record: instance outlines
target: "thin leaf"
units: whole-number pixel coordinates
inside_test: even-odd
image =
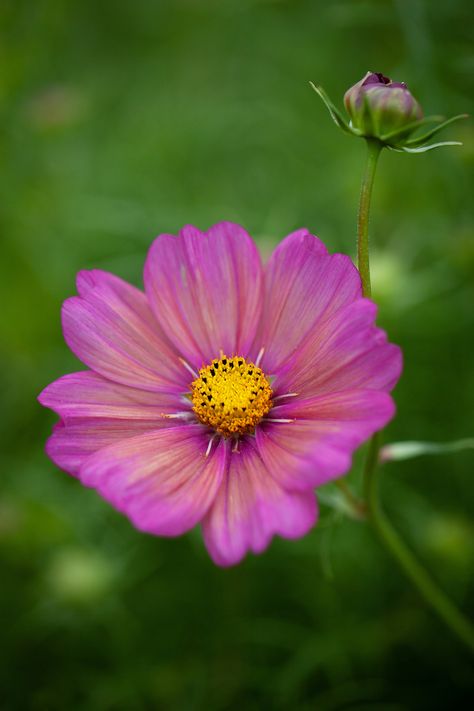
[[[456,141],[447,141],[433,144],[426,146],[422,146],[415,148],[388,146],[389,149],[396,152],[403,152],[415,154],[418,153],[423,153],[440,147],[447,146],[459,146],[464,145],[460,142]]]
[[[313,89],[323,101],[331,116],[336,125],[343,130],[348,133],[352,134],[353,132],[338,110],[329,98],[325,91],[320,86],[316,86],[313,82],[309,82]]]
[[[431,138],[447,126],[459,120],[464,119],[470,116],[467,114],[460,114],[444,121],[440,124],[432,129],[421,136],[413,138],[406,142],[405,146],[418,146]]]
[[[384,446],[381,450],[379,456],[380,461],[384,462],[391,461],[399,461],[414,458],[420,456],[432,454],[444,454],[462,451],[470,449],[474,449],[474,438],[469,438],[446,443],[440,443],[416,441],[397,442]]]

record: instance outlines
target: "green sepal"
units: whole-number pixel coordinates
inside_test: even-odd
[[[386,147],[390,150],[397,152],[403,152],[411,154],[415,154],[422,153],[441,147],[446,146],[459,146],[463,145],[462,142],[454,141],[447,141],[445,142],[441,142],[424,146],[416,147],[412,148],[401,146],[398,147],[389,145]]]
[[[409,147],[414,146],[418,146],[430,139],[440,131],[452,123],[459,120],[464,119],[470,116],[467,114],[460,114],[444,121],[437,126],[432,129],[421,136],[413,138],[407,141],[405,145]]]
[[[406,126],[397,129],[387,134],[384,135],[379,139],[383,142],[397,144],[396,138],[402,137],[408,133],[412,133],[416,130],[427,124],[427,123],[438,122],[443,120],[443,116],[429,116],[406,125]]]
[[[332,102],[322,87],[316,85],[310,81],[310,85],[313,89],[323,101],[331,116],[335,124],[345,132],[353,135],[357,135],[344,119],[339,111]]]

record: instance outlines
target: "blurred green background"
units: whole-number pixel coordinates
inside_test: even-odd
[[[472,12],[469,0],[434,3],[427,0],[182,0],[118,2],[99,0],[3,0],[0,5],[1,199],[1,465],[0,540],[0,709],[45,711],[296,709],[422,710],[467,708],[473,672],[463,647],[428,610],[366,524],[349,519],[331,505],[333,489],[324,489],[320,525],[298,542],[275,540],[266,553],[227,571],[216,568],[205,553],[198,531],[174,541],[142,536],[91,491],[55,468],[42,451],[55,417],[36,403],[37,393],[51,380],[81,367],[62,341],[59,313],[62,300],[73,293],[75,273],[82,268],[102,267],[140,285],[145,252],[156,234],[192,223],[204,229],[222,218],[241,222],[267,253],[288,231],[306,225],[333,249],[354,253],[357,196],[365,145],[338,132],[307,81],[321,82],[335,100],[370,68],[407,82],[427,113],[453,114],[472,110]],[[467,121],[449,128],[441,137],[463,140],[464,146],[413,156],[385,152],[380,163],[372,217],[374,297],[380,302],[380,322],[405,352],[405,371],[396,392],[399,416],[390,426],[385,440],[419,439],[445,441],[474,435],[474,252],[472,200],[473,124]],[[473,592],[473,451],[388,464],[382,474],[382,497],[391,517],[440,584],[467,613]],[[349,481],[359,488],[360,455]]]

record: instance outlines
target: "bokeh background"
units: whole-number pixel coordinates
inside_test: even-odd
[[[62,300],[73,293],[78,269],[101,267],[140,285],[145,253],[155,235],[192,223],[203,229],[223,218],[243,223],[266,254],[288,231],[306,225],[335,250],[354,253],[357,196],[365,145],[338,132],[307,81],[322,83],[335,100],[370,68],[407,82],[427,113],[453,114],[472,110],[472,12],[469,0],[435,3],[428,0],[136,0],[129,2],[98,0],[3,0],[0,5],[0,99],[1,339],[0,700],[1,711],[95,711],[285,709],[412,711],[467,708],[473,672],[463,647],[428,610],[367,525],[343,514],[331,486],[321,490],[321,522],[308,537],[295,543],[276,539],[264,556],[249,557],[235,569],[220,570],[208,560],[198,530],[178,540],[160,540],[139,533],[91,491],[55,468],[42,451],[55,417],[36,403],[37,393],[51,380],[81,367],[62,341],[59,313]],[[472,200],[473,124],[470,120],[451,127],[442,137],[462,140],[465,146],[414,156],[386,152],[381,160],[372,213],[373,277],[381,324],[405,352],[405,371],[396,393],[398,416],[386,432],[386,441],[416,439],[442,442],[474,435],[474,252]],[[453,600],[472,614],[473,573],[474,451],[386,464],[382,476],[382,499],[395,524]],[[348,481],[358,491],[361,455]]]

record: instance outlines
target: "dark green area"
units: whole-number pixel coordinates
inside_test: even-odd
[[[74,276],[82,268],[103,267],[139,284],[146,250],[157,232],[176,231],[187,222],[204,228],[221,219],[237,220],[249,230],[266,254],[288,232],[305,224],[332,249],[354,253],[355,215],[364,144],[338,132],[307,81],[322,83],[335,100],[369,68],[407,82],[427,113],[453,114],[472,110],[472,14],[469,1],[387,0],[200,0],[132,1],[5,0],[1,3],[0,156],[1,413],[0,592],[0,710],[95,711],[286,709],[407,711],[468,708],[473,669],[462,646],[425,606],[365,524],[348,519],[328,505],[332,489],[326,489],[319,526],[305,539],[294,542],[275,540],[267,552],[227,571],[212,566],[197,531],[179,540],[153,539],[137,532],[93,493],[52,466],[42,448],[55,418],[37,404],[36,395],[48,382],[79,367],[62,340],[59,315],[61,301],[74,292]],[[474,251],[472,202],[473,124],[470,120],[448,129],[440,138],[461,139],[465,145],[414,157],[387,152],[381,159],[372,217],[374,298],[381,304],[379,321],[405,350],[405,371],[396,393],[398,417],[390,426],[385,439],[451,440],[474,435]],[[388,464],[382,474],[382,496],[393,520],[445,590],[468,613],[473,591],[473,452],[465,452]],[[361,457],[350,480],[357,490]]]

